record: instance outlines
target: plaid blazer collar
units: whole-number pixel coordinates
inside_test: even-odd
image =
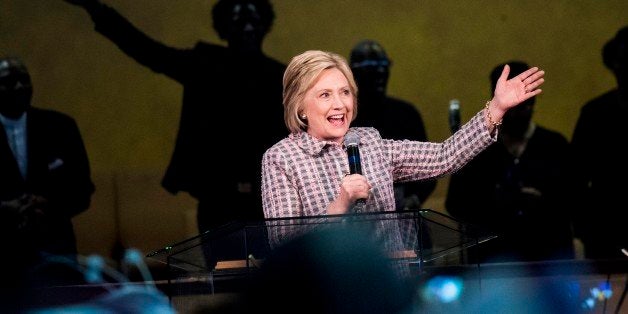
[[[305,153],[309,155],[314,156],[320,155],[323,150],[324,149],[329,146],[340,145],[336,143],[331,141],[326,141],[317,139],[313,137],[308,133],[304,131],[299,132],[290,134],[291,139],[295,141],[298,147],[302,149]]]

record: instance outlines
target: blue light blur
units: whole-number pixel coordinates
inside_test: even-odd
[[[426,301],[435,301],[445,303],[450,303],[459,299],[463,289],[463,283],[461,279],[456,277],[442,276],[436,276],[428,281],[425,287],[423,292],[423,296]]]

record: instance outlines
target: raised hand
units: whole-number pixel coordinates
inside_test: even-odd
[[[537,67],[533,67],[508,80],[507,78],[510,71],[510,67],[505,65],[501,75],[497,82],[494,93],[494,97],[490,102],[488,106],[489,113],[491,118],[491,122],[501,121],[504,114],[507,110],[542,92],[538,87],[544,83],[544,76],[545,72],[541,70]]]

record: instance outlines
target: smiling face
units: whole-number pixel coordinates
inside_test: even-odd
[[[333,141],[341,144],[344,137],[349,128],[350,122],[353,116],[354,104],[354,96],[352,92],[347,79],[341,71],[336,68],[323,70],[310,89],[306,93],[303,102],[304,106],[300,115],[305,115],[307,120],[307,132],[312,136],[320,140]]]

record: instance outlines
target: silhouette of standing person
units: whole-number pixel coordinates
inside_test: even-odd
[[[155,72],[164,74],[182,84],[184,88],[180,123],[173,155],[162,182],[163,188],[174,194],[184,190],[198,200],[198,225],[200,233],[234,220],[263,218],[260,191],[261,158],[264,151],[288,132],[282,125],[282,79],[285,65],[265,55],[262,50],[262,41],[271,28],[274,18],[273,6],[266,0],[219,0],[213,8],[213,25],[220,38],[227,41],[227,47],[201,42],[191,49],[181,49],[169,47],[146,36],[112,8],[96,0],[65,0],[82,7],[89,13],[95,24],[95,29],[113,42],[128,55]],[[237,136],[224,128],[225,124],[234,124],[241,136]]]
[[[62,255],[73,260],[77,252],[75,236],[71,219],[88,208],[94,191],[87,154],[78,127],[72,118],[60,112],[32,107],[31,102],[33,90],[30,74],[22,61],[17,58],[0,58],[0,237],[4,240],[3,250],[5,254],[0,261],[0,271],[4,282],[0,291],[0,297],[13,302],[5,291],[28,285],[27,280],[36,279],[39,284],[49,285],[66,283],[70,280],[63,271],[48,272],[49,267],[44,267],[50,255]],[[37,268],[37,278],[30,278]]]
[[[569,186],[569,143],[563,135],[534,123],[532,118],[536,98],[532,97],[505,114],[496,144],[489,147],[463,168],[452,175],[446,200],[446,208],[450,214],[466,222],[474,223],[498,234],[498,238],[485,243],[487,261],[529,261],[574,258],[573,239],[571,228],[571,207],[567,201],[571,196]],[[507,62],[511,69],[509,78],[526,71],[529,67],[526,63],[519,61]],[[495,67],[491,73],[492,90],[494,89],[504,64]]]
[[[615,36],[604,45],[602,53],[604,65],[616,76],[617,87],[589,101],[582,108],[572,138],[572,145],[576,159],[575,172],[580,194],[586,198],[578,209],[578,218],[575,224],[576,237],[580,238],[584,246],[586,258],[614,258],[622,256],[621,248],[628,248],[628,233],[625,226],[628,221],[628,206],[624,197],[628,188],[628,166],[625,161],[624,144],[628,133],[625,126],[628,115],[628,25],[618,31]]]
[[[384,49],[378,42],[371,40],[365,40],[356,44],[350,53],[350,66],[359,90],[358,98],[359,112],[352,124],[361,127],[374,127],[379,131],[382,138],[398,140],[407,139],[417,141],[428,141],[423,121],[420,112],[411,103],[387,95],[387,88],[390,71],[391,62]],[[419,182],[394,183],[396,210],[411,209],[419,209],[436,187],[436,180],[426,180]]]

